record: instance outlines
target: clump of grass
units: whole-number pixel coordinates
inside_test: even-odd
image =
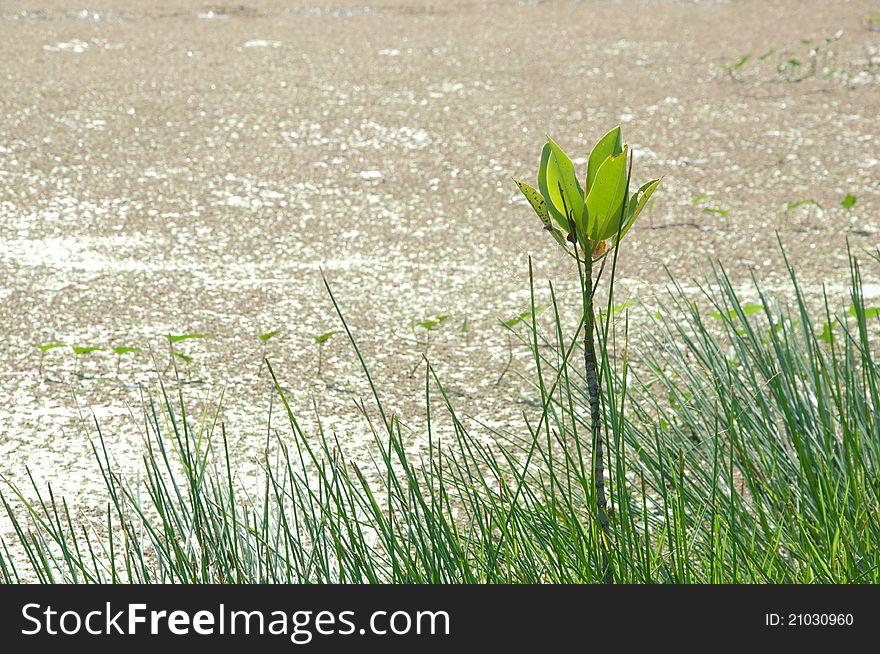
[[[93,452],[109,498],[103,526],[77,518],[63,499],[33,481],[26,491],[7,481],[0,496],[14,533],[0,548],[0,577],[3,581],[229,583],[269,582],[440,583],[589,583],[605,581],[609,569],[618,583],[880,582],[880,420],[880,370],[876,354],[880,313],[865,305],[859,262],[850,258],[850,311],[812,310],[793,269],[789,270],[793,301],[789,306],[767,296],[756,278],[747,303],[719,267],[694,296],[675,281],[657,300],[665,309],[657,317],[637,305],[607,310],[597,324],[597,354],[609,470],[607,536],[599,519],[591,470],[590,390],[581,364],[583,324],[563,325],[564,306],[551,284],[543,328],[535,318],[519,323],[518,333],[532,351],[537,408],[519,427],[475,429],[463,421],[429,362],[425,367],[426,446],[413,454],[410,434],[384,404],[355,337],[343,318],[342,326],[372,388],[373,411],[363,404],[364,429],[372,438],[370,464],[348,459],[321,423],[307,432],[269,367],[289,427],[269,433],[258,488],[245,485],[238,476],[217,409],[193,415],[161,385],[146,408],[146,448],[139,482],[119,472],[96,422]],[[629,329],[638,311],[649,324],[638,342]],[[534,283],[530,310],[538,307]]]

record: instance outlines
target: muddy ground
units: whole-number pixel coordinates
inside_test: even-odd
[[[342,334],[325,342],[320,375],[314,335],[341,328],[320,276],[323,269],[391,408],[413,424],[416,447],[423,410],[422,372],[409,376],[422,354],[410,331],[411,321],[450,316],[431,337],[429,354],[462,412],[494,425],[513,428],[533,407],[533,392],[514,375],[527,370],[528,352],[520,348],[502,388],[494,385],[507,359],[506,338],[496,322],[528,308],[528,254],[532,254],[537,280],[555,279],[562,295],[575,289],[575,278],[513,186],[511,176],[533,179],[545,130],[576,157],[617,122],[636,151],[636,177],[666,176],[649,215],[632,231],[620,256],[620,297],[646,301],[665,284],[664,266],[685,281],[706,273],[709,258],[721,259],[738,283],[746,283],[751,266],[770,292],[784,299],[789,291],[773,233],[778,230],[813,301],[823,282],[842,307],[846,305],[846,239],[855,250],[880,246],[878,117],[880,93],[880,4],[867,1],[465,1],[363,0],[351,4],[305,0],[231,3],[4,1],[0,15],[0,474],[22,484],[27,466],[80,506],[97,506],[99,480],[88,446],[93,412],[122,470],[136,470],[143,448],[142,402],[157,388],[153,369],[169,362],[166,334],[204,333],[208,338],[179,342],[178,370],[193,410],[226,392],[221,412],[236,460],[249,467],[264,445],[271,389],[262,356],[268,356],[296,408],[310,422],[313,405],[345,446],[357,452],[367,437],[353,402],[369,389]],[[141,347],[121,360],[107,350],[76,356],[67,347],[47,351],[41,374],[37,343]],[[880,296],[876,267],[867,267],[868,295]],[[808,199],[820,203],[786,211],[785,204]],[[851,210],[839,205],[847,193],[858,198]],[[751,58],[736,70],[724,71],[750,52]],[[258,334],[281,331],[263,345]]]

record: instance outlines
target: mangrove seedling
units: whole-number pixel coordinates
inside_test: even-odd
[[[165,371],[173,367],[175,357],[188,363],[192,362],[193,358],[184,354],[177,352],[174,346],[178,343],[189,340],[198,339],[203,339],[209,336],[203,333],[189,333],[176,335],[172,334],[166,334],[165,336],[169,343],[169,352],[170,354],[169,363]]]
[[[117,377],[120,373],[120,369],[122,356],[126,354],[133,353],[142,352],[141,348],[137,347],[121,346],[117,346],[111,348],[113,352],[117,355],[116,371]]]
[[[322,374],[322,370],[323,350],[326,342],[334,335],[338,333],[337,331],[331,331],[320,334],[311,336],[318,346],[318,370],[317,374],[320,378]]]
[[[602,137],[590,152],[582,185],[572,161],[549,136],[541,154],[538,175],[538,190],[521,181],[514,180],[554,240],[575,261],[581,288],[584,364],[590,412],[589,421],[593,441],[592,456],[593,487],[597,512],[603,536],[603,565],[605,582],[612,583],[615,576],[608,559],[611,537],[605,490],[601,407],[595,336],[594,293],[603,269],[594,273],[594,261],[601,260],[603,268],[609,253],[613,251],[615,264],[617,255],[616,247],[632,226],[662,179],[649,180],[630,195],[632,163],[628,145],[621,142],[621,133],[619,125]],[[613,286],[615,265],[612,265],[611,282]]]
[[[466,346],[470,346],[471,331],[470,326],[469,320],[466,315],[459,329],[460,332],[465,335],[465,340]]]
[[[261,334],[257,337],[265,344],[272,338],[280,333],[280,328],[272,331]]]
[[[46,353],[54,349],[58,348],[65,347],[65,343],[55,343],[39,344],[38,342],[37,346],[40,351],[40,356],[39,360],[38,373],[41,378],[43,374],[43,366],[44,360]]]
[[[104,348],[96,346],[72,346],[72,350],[75,356],[75,374],[78,378],[84,376],[79,372],[80,360],[82,356],[95,352],[104,350]]]
[[[258,338],[261,342],[261,348],[262,354],[261,359],[264,360],[267,358],[268,342],[274,337],[280,333],[281,329],[276,329],[258,335]],[[262,370],[262,360],[260,365]]]
[[[440,327],[450,316],[446,314],[441,314],[431,319],[417,321],[413,320],[411,323],[411,330],[414,338],[422,347],[422,354],[424,358],[427,358],[430,341],[430,333]],[[421,362],[417,362],[409,376],[413,377]],[[424,341],[420,341],[418,337],[419,330],[424,331]]]
[[[742,68],[748,63],[752,56],[750,52],[741,56],[737,61],[730,64],[723,64],[719,66],[721,70],[729,76],[733,81],[740,81],[737,75]]]

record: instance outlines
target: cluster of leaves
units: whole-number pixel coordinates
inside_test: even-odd
[[[622,143],[619,125],[603,136],[590,151],[582,184],[572,161],[552,139],[548,138],[541,154],[537,181],[538,190],[519,180],[514,180],[540,219],[545,229],[568,254],[576,256],[569,246],[579,247],[595,259],[616,246],[632,226],[660,183],[661,179],[650,180],[633,193],[629,193],[632,162],[628,144]]]

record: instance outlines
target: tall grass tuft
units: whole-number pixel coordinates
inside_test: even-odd
[[[533,352],[536,407],[515,430],[471,429],[461,417],[430,363],[425,361],[426,446],[414,454],[403,424],[385,407],[356,340],[331,292],[341,322],[372,389],[372,407],[362,403],[363,425],[373,439],[369,466],[346,458],[338,441],[320,425],[307,433],[267,361],[287,430],[269,431],[257,485],[246,484],[234,469],[226,435],[216,413],[188,416],[182,397],[161,386],[145,411],[146,445],[140,482],[127,481],[115,468],[97,422],[93,453],[109,499],[101,526],[74,518],[65,500],[33,483],[26,491],[7,481],[0,495],[12,532],[0,550],[0,579],[6,582],[352,583],[601,583],[609,569],[620,583],[879,582],[880,508],[880,373],[876,352],[878,313],[865,306],[859,262],[850,257],[850,310],[832,311],[828,297],[817,315],[789,266],[793,303],[782,305],[766,295],[756,278],[752,290],[760,304],[746,305],[721,267],[695,293],[673,280],[658,301],[665,313],[643,312],[638,341],[630,331],[630,314],[609,304],[597,321],[597,353],[608,469],[607,537],[598,513],[591,462],[590,395],[581,365],[583,323],[566,327],[553,285],[548,288],[549,306],[539,323],[533,282],[530,319],[518,333]]]

